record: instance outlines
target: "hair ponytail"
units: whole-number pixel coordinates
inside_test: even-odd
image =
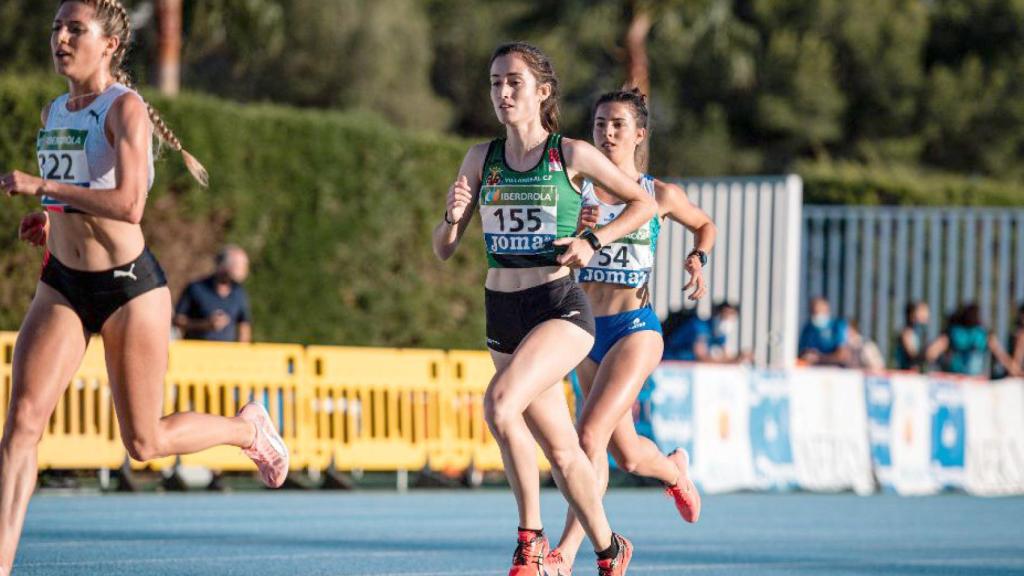
[[[93,6],[96,10],[96,19],[100,22],[105,35],[119,38],[119,44],[111,58],[111,72],[115,80],[129,88],[133,88],[133,84],[124,64],[132,34],[130,21],[127,10],[118,0],[61,0],[61,5],[70,1],[77,1]],[[146,103],[148,114],[159,142],[167,144],[171,149],[182,154],[186,167],[195,180],[204,187],[208,186],[209,175],[202,163],[187,151],[172,130],[168,127],[159,114],[147,101]]]

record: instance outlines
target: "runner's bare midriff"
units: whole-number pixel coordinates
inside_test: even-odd
[[[648,304],[649,300],[649,293],[646,286],[633,288],[615,284],[585,282],[580,285],[588,297],[594,317],[614,315],[639,309]]]
[[[84,271],[99,271],[108,270],[131,262],[141,254],[145,246],[145,239],[139,225],[81,214],[66,214],[55,212],[49,212],[50,229],[47,245],[48,250],[56,259],[69,268]]]
[[[561,266],[546,266],[548,267],[525,268],[489,268],[486,279],[485,287],[490,290],[500,292],[515,292],[531,288],[557,280],[566,276],[570,273],[569,268]]]

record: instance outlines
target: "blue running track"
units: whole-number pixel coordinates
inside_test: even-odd
[[[269,493],[67,496],[42,494],[32,501],[14,573],[18,576],[82,575],[307,576],[505,576],[513,552],[516,522],[511,494],[496,490],[475,492],[347,493]],[[1024,575],[1024,499],[980,499],[956,495],[924,498],[858,497],[851,495],[737,495],[706,497],[701,523],[687,526],[676,515],[670,501],[655,490],[621,489],[612,491],[605,502],[614,528],[631,538],[637,547],[630,575],[780,576],[785,575]],[[555,491],[544,492],[546,529],[554,539],[560,529],[565,505]],[[594,576],[592,557],[585,549],[576,565],[575,576]]]

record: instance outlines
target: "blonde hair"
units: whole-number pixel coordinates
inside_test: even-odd
[[[96,20],[100,23],[105,35],[119,38],[119,44],[111,58],[111,73],[116,81],[130,88],[134,86],[124,64],[132,34],[128,12],[118,0],[61,0],[60,5],[70,2],[78,2],[95,7],[96,13]],[[146,101],[149,116],[159,141],[167,145],[174,150],[181,153],[188,171],[204,187],[208,185],[209,175],[204,166],[184,148],[180,140],[166,124],[156,110]]]

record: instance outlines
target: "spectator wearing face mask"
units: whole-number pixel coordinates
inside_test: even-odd
[[[906,324],[899,334],[895,349],[895,367],[900,370],[906,370],[918,372],[924,372],[928,364],[926,357],[926,351],[928,347],[927,334],[930,312],[929,306],[923,300],[906,305],[905,318]]]
[[[678,328],[667,332],[664,359],[724,364],[749,361],[751,355],[740,350],[739,331],[739,307],[723,301],[715,306],[711,318],[706,320],[699,317],[695,314],[689,315]]]
[[[847,344],[848,338],[847,325],[844,320],[832,316],[829,302],[825,298],[817,297],[810,302],[810,320],[803,328],[800,335],[798,349],[799,358],[808,365],[823,365],[844,366],[848,364],[850,356]]]
[[[739,306],[723,301],[716,306],[710,324],[710,332],[709,345],[704,353],[705,358],[700,361],[720,363],[738,363],[749,361],[750,353],[740,350],[739,317]]]

